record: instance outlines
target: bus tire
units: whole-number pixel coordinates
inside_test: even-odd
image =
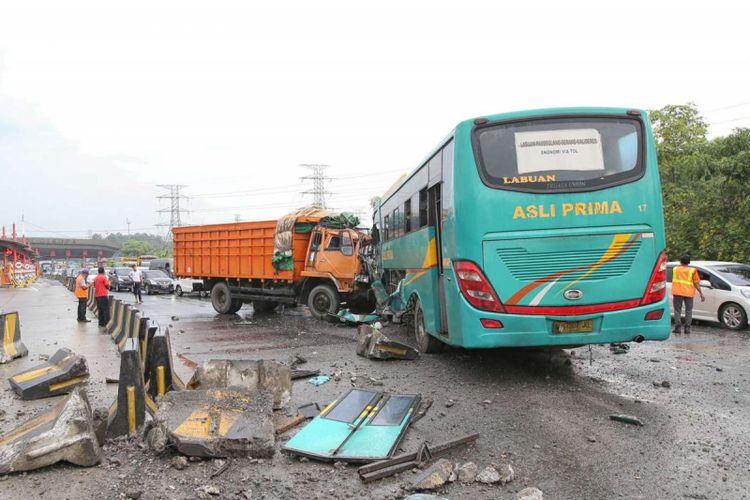
[[[235,301],[232,299],[230,290],[226,282],[221,281],[216,283],[212,289],[211,297],[212,305],[218,314],[232,314],[237,311],[232,311]]]
[[[252,303],[254,309],[256,313],[269,313],[275,310],[276,306],[278,305],[276,302],[264,300],[254,300]]]
[[[417,348],[420,353],[426,353],[428,354],[441,352],[445,344],[431,335],[427,332],[424,323],[424,316],[420,301],[416,299],[414,309],[413,332]]]
[[[314,287],[310,292],[308,296],[307,305],[315,319],[332,321],[333,319],[331,315],[335,315],[338,311],[340,302],[338,292],[329,285],[325,284],[321,284]]]

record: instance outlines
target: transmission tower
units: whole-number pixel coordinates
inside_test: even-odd
[[[326,208],[326,195],[333,194],[326,190],[326,183],[331,180],[330,178],[325,175],[325,171],[330,165],[312,164],[300,164],[300,167],[310,170],[311,174],[301,177],[301,180],[313,180],[313,191],[303,191],[302,195],[313,194],[313,206],[317,208]]]
[[[157,187],[167,190],[169,193],[157,196],[157,199],[170,199],[170,207],[168,208],[158,210],[157,213],[170,213],[170,220],[168,224],[164,223],[157,224],[157,226],[168,227],[167,238],[171,240],[171,234],[172,228],[182,226],[181,213],[188,211],[180,208],[180,199],[186,199],[186,197],[180,193],[181,189],[188,186],[183,185],[169,184],[167,185],[157,185]]]

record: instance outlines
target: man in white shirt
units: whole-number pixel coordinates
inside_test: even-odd
[[[143,275],[141,271],[137,269],[137,265],[133,265],[132,268],[133,270],[129,273],[129,277],[133,280],[133,291],[135,298],[135,303],[143,303],[142,298],[141,292],[141,288],[143,280]]]

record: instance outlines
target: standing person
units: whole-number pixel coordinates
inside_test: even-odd
[[[83,267],[76,278],[74,293],[79,302],[77,312],[78,317],[77,322],[91,322],[86,317],[86,311],[89,285],[87,281],[89,270]]]
[[[702,302],[706,300],[700,287],[700,277],[698,271],[694,268],[689,266],[691,260],[687,255],[680,258],[680,266],[673,268],[672,285],[673,302],[675,323],[673,333],[680,333],[683,328],[684,334],[689,334],[691,325],[692,317],[693,301],[696,290],[698,291]],[[683,323],[681,317],[682,307],[684,303],[685,307],[685,318]]]
[[[95,291],[95,298],[99,314],[98,323],[98,327],[105,327],[109,321],[109,302],[108,297],[110,284],[103,267],[98,267],[98,273],[93,283]]]
[[[143,303],[142,298],[141,291],[141,287],[143,279],[142,271],[138,270],[136,265],[132,265],[132,270],[129,275],[133,282],[133,295],[134,293],[136,303]]]

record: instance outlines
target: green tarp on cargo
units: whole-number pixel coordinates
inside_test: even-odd
[[[359,224],[359,218],[350,212],[343,212],[340,214],[325,216],[320,219],[320,225],[327,228],[337,229],[354,228]]]

